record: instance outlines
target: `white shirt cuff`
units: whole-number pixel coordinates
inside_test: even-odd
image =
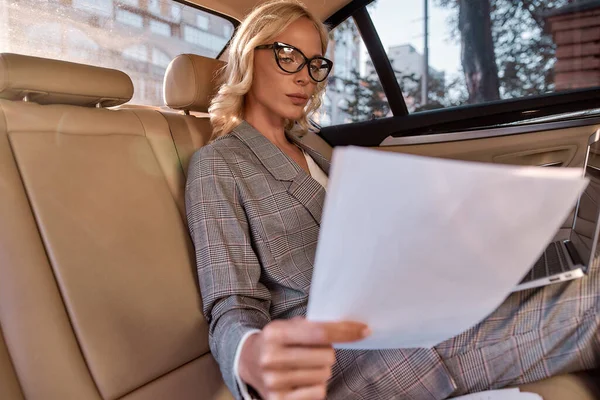
[[[252,335],[261,331],[254,328],[254,330],[250,330],[243,335],[238,345],[235,355],[234,359],[233,372],[239,389],[243,399],[246,400],[253,400],[249,393],[247,384],[243,382],[239,374],[239,363],[241,354],[241,350],[246,340]]]

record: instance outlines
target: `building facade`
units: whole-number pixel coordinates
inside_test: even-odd
[[[410,93],[417,93],[420,98],[419,82],[422,76],[424,56],[420,53],[410,44],[403,44],[390,47],[387,52],[387,54],[393,69],[396,73],[396,77],[402,89],[407,106],[409,111],[413,111],[415,107],[420,100],[413,97]],[[430,86],[432,78],[444,84],[445,80],[445,73],[429,67],[429,72]],[[376,73],[372,62],[368,59],[365,70],[367,75],[375,75]]]
[[[9,52],[90,64],[125,71],[133,80],[135,91],[133,104],[163,105],[162,87],[165,70],[171,60],[179,54],[190,53],[212,57],[217,56],[227,43],[233,32],[233,26],[230,21],[204,11],[169,0],[45,0],[0,0],[0,52]],[[33,9],[37,18],[32,19]]]
[[[354,76],[353,71],[359,72],[360,68],[361,51],[360,44],[360,37],[352,21],[350,20],[343,25],[332,32],[328,51],[326,56],[334,62],[334,66],[329,78],[327,88],[321,109],[316,122],[323,126],[342,124],[349,121],[349,117],[343,110],[350,95],[344,82],[353,79]]]
[[[546,18],[556,46],[556,56],[557,60],[554,66],[555,80],[555,91],[576,89],[600,86],[600,0],[584,0],[576,3],[572,3],[547,13]]]

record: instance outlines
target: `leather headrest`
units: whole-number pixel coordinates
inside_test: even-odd
[[[183,54],[176,57],[169,65],[166,72],[164,82],[164,99],[167,106],[174,109],[190,111],[194,111],[206,113],[210,104],[210,100],[217,90],[216,77],[218,72],[226,64],[218,60],[191,54]]]
[[[40,104],[63,104],[94,107],[99,103],[103,107],[109,107],[119,105],[127,102],[132,98],[134,89],[133,84],[128,75],[120,71],[56,60],[6,53],[1,53],[0,58],[0,98],[11,100],[22,100],[27,96],[28,100]]]

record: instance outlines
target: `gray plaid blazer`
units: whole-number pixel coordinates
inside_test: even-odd
[[[234,356],[241,337],[250,329],[260,329],[272,320],[305,315],[325,194],[324,188],[260,133],[245,121],[231,133],[196,151],[190,163],[186,191],[186,204],[189,227],[195,246],[204,313],[210,325],[210,346],[230,390],[240,397],[233,373]],[[401,394],[420,399],[441,399],[447,397],[455,388],[442,360],[434,349],[412,349],[387,351],[338,351],[329,390],[331,398],[376,398],[389,399]],[[296,136],[288,136],[310,155],[327,174],[329,170],[328,160]]]
[[[219,364],[226,383],[237,398],[241,397],[233,373],[234,356],[241,337],[250,329],[260,329],[272,320],[305,315],[325,194],[324,188],[266,138],[244,121],[231,133],[202,148],[194,154],[190,164],[186,190],[186,206],[189,227],[195,247],[203,310],[210,326],[210,347]],[[443,399],[451,395],[530,382],[556,374],[592,368],[600,365],[600,272],[596,264],[587,277],[570,282],[514,293],[488,318],[469,330],[431,349],[406,349],[375,351],[338,350],[328,391],[328,399]],[[288,133],[289,138],[309,153],[325,172],[329,172],[329,161],[310,144],[316,135],[300,138]]]

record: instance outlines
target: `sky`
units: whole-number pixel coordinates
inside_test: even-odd
[[[376,4],[370,8],[370,15],[386,50],[391,46],[411,43],[421,55],[423,54],[424,12],[424,0],[377,0]],[[450,38],[450,27],[447,20],[455,11],[435,7],[433,0],[429,0],[429,63],[431,67],[439,71],[446,71],[446,76],[458,74],[460,70],[460,44]],[[369,57],[363,47],[363,63]]]

